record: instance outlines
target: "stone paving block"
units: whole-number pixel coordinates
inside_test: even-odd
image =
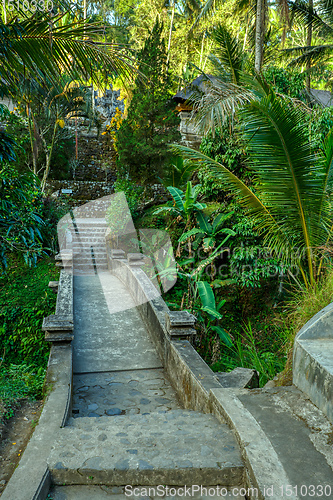
[[[98,373],[79,374],[74,376],[73,401],[73,414],[74,418],[90,416],[91,411],[100,416],[105,415],[111,416],[124,414],[129,415],[139,413],[150,413],[153,411],[167,411],[179,408],[181,407],[174,390],[165,375],[163,369],[154,369],[150,370],[138,370]],[[135,387],[132,385],[135,381]]]

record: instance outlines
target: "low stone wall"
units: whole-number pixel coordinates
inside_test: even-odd
[[[310,400],[322,411],[326,414],[329,420],[333,423],[333,303],[331,303],[314,316],[300,331],[297,335],[295,340],[293,358],[293,384],[309,396]]]
[[[97,199],[110,194],[114,192],[113,185],[115,177],[113,182],[80,181],[76,180],[51,180],[47,182],[47,193],[56,197],[62,194],[61,191],[63,189],[72,191],[72,193],[66,195],[68,199],[87,200],[92,200]]]

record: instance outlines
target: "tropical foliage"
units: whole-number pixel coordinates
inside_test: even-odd
[[[232,192],[238,201],[246,210],[248,217],[252,218],[258,231],[264,235],[265,243],[273,252],[291,265],[296,265],[300,271],[304,282],[313,284],[320,276],[323,264],[328,255],[326,251],[330,243],[332,235],[331,219],[332,215],[328,195],[332,186],[332,135],[327,136],[321,151],[314,152],[314,148],[303,126],[305,119],[303,108],[296,107],[292,102],[277,96],[272,89],[262,87],[266,94],[258,101],[253,101],[243,109],[244,135],[248,142],[248,150],[250,167],[254,175],[255,190],[250,188],[223,165],[198,152],[182,146],[175,146],[174,150],[186,158],[197,162],[198,167],[205,166],[218,178],[224,188]]]

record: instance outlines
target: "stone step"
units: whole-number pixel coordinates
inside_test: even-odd
[[[322,412],[311,403],[306,395],[293,386],[287,386],[250,390],[252,391],[241,390],[238,397],[246,408],[251,412],[270,441],[276,453],[288,476],[293,492],[297,491],[301,493],[298,498],[306,500],[313,498],[315,491],[319,498],[319,489],[326,491],[326,496],[332,498],[333,460],[333,451],[331,442],[333,433],[333,427]]]
[[[73,239],[73,246],[74,244],[78,244],[81,242],[103,242],[105,246],[105,240],[104,236],[89,235],[91,236],[75,237]]]
[[[96,230],[92,228],[90,229],[92,230],[88,230],[82,231],[80,230],[77,232],[72,231],[73,240],[74,239],[76,239],[84,237],[96,237],[100,238],[104,237],[106,230]]]
[[[101,484],[115,486],[121,486],[125,484],[140,484],[153,485],[166,484],[179,486],[188,484],[217,485],[229,487],[243,485],[244,465],[234,435],[227,425],[219,423],[214,416],[190,410],[172,410],[167,412],[159,412],[123,416],[79,418],[69,420],[69,425],[61,430],[49,457],[48,464],[53,483],[59,485]]]
[[[74,263],[83,262],[90,262],[93,258],[91,252],[83,253],[82,251],[81,253],[74,255]],[[107,262],[106,256],[106,252],[94,252],[94,256],[95,260]]]
[[[85,224],[84,226],[80,225],[77,226],[77,230],[73,227],[71,228],[71,232],[74,234],[78,232],[82,233],[87,232],[91,232],[102,233],[106,231],[108,227],[107,225],[103,226],[97,226]]]
[[[107,270],[107,262],[97,263],[96,262],[95,267],[92,262],[89,263],[82,263],[74,264],[73,269],[75,270],[73,271],[80,270],[94,270],[96,266],[97,269],[103,269]]]
[[[87,242],[80,245],[73,246],[72,251],[73,249],[73,255],[78,255],[82,254],[91,255],[91,254],[92,249],[95,253],[97,252],[101,253],[102,251],[106,256],[106,249],[105,244],[99,243],[101,244],[95,243],[89,243]]]
[[[50,493],[52,500],[129,500],[127,499],[136,500],[165,500],[184,500],[184,488],[170,487],[167,485],[162,485],[158,488],[150,486],[129,486],[125,487],[99,486],[91,486],[76,485],[72,486],[56,486],[51,488]],[[238,491],[222,488],[218,486],[209,486],[189,485],[186,490],[187,495],[185,499],[198,500],[245,500],[244,496],[240,495]]]
[[[90,247],[81,247],[76,253],[74,250],[74,258],[91,258],[92,253]],[[105,257],[106,259],[106,250],[101,247],[102,248],[99,248],[93,247],[93,252],[95,256]]]
[[[78,225],[77,226],[77,230],[73,227],[71,227],[71,231],[72,233],[83,232],[92,232],[101,233],[106,231],[108,227],[107,225],[101,226],[96,226],[92,224],[88,225],[90,224],[80,225],[82,224]]]
[[[93,262],[93,259],[95,262],[102,263],[107,263],[107,260],[105,255],[96,255],[95,253],[94,260],[91,255],[84,257],[86,256],[78,256],[74,258],[74,265],[79,264],[84,264],[88,263],[88,264]]]
[[[73,246],[73,253],[76,254],[84,253],[88,253],[90,254],[92,248],[94,252],[103,252],[106,256],[106,248],[105,244],[100,243],[100,244],[93,243],[91,244],[86,242],[81,245],[77,245]]]
[[[80,270],[85,271],[85,270],[89,271],[93,271],[95,268],[100,269],[107,270],[107,263],[96,263],[95,266],[94,266],[91,261],[90,263],[75,264],[73,267],[74,271]]]

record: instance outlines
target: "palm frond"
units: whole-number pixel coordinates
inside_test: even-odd
[[[190,29],[190,33],[200,22],[200,21],[206,18],[211,15],[218,6],[224,3],[224,0],[206,0],[205,4],[202,8],[200,13],[193,24]]]
[[[122,46],[94,41],[101,32],[101,26],[80,21],[62,26],[59,21],[64,15],[60,14],[51,20],[38,16],[34,16],[20,21],[14,20],[5,26],[1,26],[0,55],[2,60],[1,77],[7,81],[13,78],[16,74],[30,72],[36,77],[40,76],[42,80],[46,76],[55,80],[55,76],[60,74],[64,70],[70,74],[79,73],[87,77],[92,75],[97,83],[97,74],[96,69],[106,69],[109,74],[114,73],[125,77],[135,73],[131,59],[122,53]]]
[[[309,5],[306,1],[302,0],[297,0],[295,1],[289,0],[291,18],[295,21],[295,20],[301,24],[307,27],[311,25],[312,29],[317,31],[319,35],[325,36],[326,35],[333,35],[333,27],[329,23],[325,22],[324,18],[315,11],[310,9]],[[331,2],[333,0],[328,0]]]
[[[284,39],[286,34],[286,30],[289,25],[290,25],[290,14],[289,1],[287,0],[276,0],[275,4],[276,3],[277,7],[283,26],[283,34],[282,38],[284,42]]]
[[[204,94],[194,93],[191,97],[191,102],[194,106],[195,112],[193,118],[196,128],[204,133],[210,130],[215,131],[215,128],[222,126],[226,119],[241,107],[255,98],[253,91],[242,86],[220,80],[222,79],[215,78],[214,80],[210,80],[207,86]]]
[[[327,187],[332,181],[333,149],[333,136],[330,136],[325,146],[326,156],[318,152],[314,154],[314,145],[309,141],[308,134],[303,125],[305,120],[304,109],[297,106],[290,100],[276,96],[272,90],[260,99],[254,100],[242,109],[241,116],[245,124],[244,135],[248,142],[249,163],[254,175],[255,191],[247,186],[223,165],[198,152],[182,146],[172,146],[173,150],[194,162],[198,167],[205,166],[220,182],[222,186],[232,192],[255,224],[255,228],[264,235],[266,245],[283,260],[289,260],[301,266],[306,257],[311,282],[314,282],[313,256],[312,249],[318,249],[327,239],[328,221],[332,219],[326,193]]]
[[[252,162],[251,167],[255,173],[256,181],[256,191],[260,199],[272,216],[271,220],[263,220],[257,227],[262,230],[268,228],[267,241],[270,247],[280,251],[293,248],[306,249],[317,245],[324,240],[325,229],[319,216],[321,210],[325,176],[324,170],[318,158],[313,152],[314,146],[309,140],[307,132],[303,125],[305,118],[305,111],[288,100],[276,97],[273,92],[259,101],[254,101],[243,110],[243,117],[246,122],[245,136],[248,140],[248,149]]]
[[[332,23],[333,21],[333,0],[318,0],[318,5],[323,16],[329,23]]]
[[[237,38],[232,35],[225,26],[220,24],[214,28],[211,36],[218,46],[215,55],[222,66],[230,76],[232,83],[236,85],[240,84],[240,78],[244,60],[244,53],[242,45]]]
[[[198,13],[202,7],[202,5],[200,1],[196,0],[186,0],[186,7],[192,11],[193,12]]]
[[[321,201],[321,207],[319,217],[328,212],[329,202],[329,194],[331,194],[333,186],[333,130],[331,130],[327,136],[324,141],[323,148],[324,157],[323,168],[323,189]],[[332,220],[329,218],[326,222],[328,228],[332,226]]]
[[[326,45],[314,46],[294,47],[296,48],[285,49],[285,53],[290,55],[295,54],[301,54],[293,58],[289,65],[291,67],[297,67],[304,66],[308,64],[312,66],[316,66],[318,64],[322,64],[328,62],[332,58],[333,44],[328,44]]]
[[[186,159],[196,164],[197,168],[207,167],[215,177],[221,181],[221,186],[227,190],[231,190],[237,197],[240,202],[245,206],[247,206],[252,213],[262,213],[267,212],[266,208],[251,189],[229,170],[223,165],[200,152],[185,146],[175,144],[169,147],[175,153],[181,155]]]

